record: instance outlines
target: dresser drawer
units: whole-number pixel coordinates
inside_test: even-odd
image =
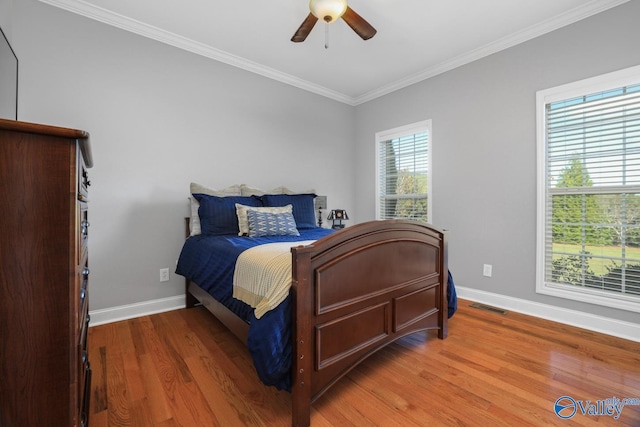
[[[78,344],[82,350],[86,349],[87,334],[90,321],[89,308],[89,302],[88,300],[89,296],[88,292],[89,292],[88,288],[83,287],[80,291],[80,312],[79,325]],[[82,357],[82,354],[79,355]]]
[[[78,218],[77,225],[78,223],[77,243],[78,264],[81,265],[82,261],[80,260],[87,258],[88,244],[88,236],[90,224],[88,214],[88,205],[82,202],[78,202],[78,206],[77,208],[78,214]]]
[[[91,384],[91,380],[92,372],[88,364],[85,371],[84,382],[84,390],[82,394],[82,401],[80,407],[80,427],[88,427],[89,425],[90,404]]]
[[[85,347],[85,349],[81,351],[79,378],[79,383],[81,387],[79,395],[80,403],[77,407],[82,408],[82,401],[87,393],[83,386],[86,384],[86,378],[87,374],[90,370],[90,364],[88,358],[88,351]]]
[[[78,359],[81,365],[88,363],[88,355],[87,348],[88,330],[90,321],[89,308],[89,301],[88,274],[83,274],[82,277],[81,287],[79,291],[79,300],[78,339],[77,345],[78,347]]]
[[[89,306],[89,301],[88,288],[84,285],[81,289],[81,303],[80,330],[77,348],[78,356],[78,393],[77,395],[78,399],[77,406],[79,413],[80,426],[88,426],[91,374],[88,347],[88,329],[90,320],[90,316],[88,312]]]
[[[78,166],[78,186],[77,190],[78,200],[84,201],[88,201],[88,188],[91,184],[89,178],[88,171],[84,161],[80,160]],[[80,156],[78,157],[81,159],[83,158]]]
[[[88,266],[88,251],[85,251],[82,255],[82,257],[78,266],[75,293],[76,302],[74,302],[75,306],[76,320],[75,324],[78,332],[78,336],[80,336],[85,325],[85,318],[88,312],[88,295],[90,270]]]

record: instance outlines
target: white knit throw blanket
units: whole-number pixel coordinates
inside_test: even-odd
[[[255,315],[258,319],[286,299],[291,286],[292,276],[292,264],[291,251],[292,247],[307,245],[315,241],[310,241],[286,242],[266,244],[248,249],[241,253],[237,260],[233,281],[233,297],[246,303],[255,309]]]

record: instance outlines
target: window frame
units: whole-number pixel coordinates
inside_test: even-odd
[[[614,72],[539,91],[536,94],[537,194],[536,269],[536,293],[640,313],[640,298],[606,291],[566,284],[546,282],[546,268],[547,246],[552,243],[551,238],[547,238],[547,225],[551,218],[552,214],[551,210],[547,210],[547,199],[548,195],[547,182],[547,130],[546,123],[547,119],[546,108],[548,104],[615,89],[640,84],[640,65]],[[601,193],[607,193],[607,187],[603,187]],[[629,185],[630,190],[638,187]]]
[[[433,143],[432,120],[428,119],[410,124],[382,131],[376,132],[375,137],[375,169],[376,173],[375,180],[375,216],[377,220],[383,219],[380,211],[381,207],[380,200],[381,196],[380,179],[381,175],[380,164],[380,144],[387,141],[420,133],[427,132],[427,194],[427,223],[433,223],[432,209],[433,203],[432,195],[433,191],[432,155]]]

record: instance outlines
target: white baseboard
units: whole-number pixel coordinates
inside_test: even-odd
[[[185,295],[179,295],[160,299],[125,305],[104,309],[94,310],[89,312],[91,319],[90,326],[94,326],[143,316],[163,312],[179,309],[185,307]]]
[[[461,298],[541,318],[625,339],[640,342],[640,324],[613,319],[549,305],[468,288],[456,286],[457,295]]]
[[[489,305],[557,322],[638,342],[640,342],[640,324],[617,320],[582,312],[534,302],[459,286],[456,287],[457,294],[460,298]],[[90,311],[91,320],[90,326],[94,326],[177,309],[185,308],[185,295],[176,296],[104,309]]]

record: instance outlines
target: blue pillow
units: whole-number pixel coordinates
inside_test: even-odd
[[[285,235],[298,236],[300,235],[296,227],[296,223],[292,214],[287,212],[283,213],[273,213],[265,211],[248,210],[247,213],[249,229],[248,237],[275,236],[281,236]]]
[[[232,196],[220,197],[197,193],[192,195],[197,199],[200,204],[198,211],[199,218],[200,218],[202,234],[213,235],[219,235],[234,234],[237,236],[239,232],[238,219],[235,204],[237,203],[248,206],[260,207],[262,204],[260,199],[256,197]]]
[[[260,196],[260,197],[264,206],[273,207],[285,206],[290,204],[294,207],[292,212],[298,229],[317,228],[314,206],[314,202],[315,194],[268,194]]]

